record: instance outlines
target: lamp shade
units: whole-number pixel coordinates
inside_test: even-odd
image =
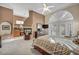
[[[48,24],[44,24],[43,26],[42,24],[42,28],[45,28],[43,29],[48,28]]]

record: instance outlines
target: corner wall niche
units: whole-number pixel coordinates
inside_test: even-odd
[[[50,17],[49,22],[49,36],[52,37],[58,37],[71,36],[73,35],[73,19],[74,19],[71,13],[67,11],[62,11],[64,10],[60,11],[59,11],[55,13]]]
[[[0,35],[6,35],[11,34],[11,24],[10,23],[6,21],[7,22],[2,22],[0,25]]]

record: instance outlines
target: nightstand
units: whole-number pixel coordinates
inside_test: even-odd
[[[30,40],[30,35],[25,35],[25,40]]]

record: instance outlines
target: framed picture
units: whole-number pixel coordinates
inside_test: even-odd
[[[10,30],[10,26],[8,25],[2,25],[2,30]]]

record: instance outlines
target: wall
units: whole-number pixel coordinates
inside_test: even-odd
[[[45,24],[48,24],[49,19],[51,15],[50,13],[49,15],[45,15]]]
[[[38,13],[33,11],[29,11],[29,18],[28,18],[25,20],[24,26],[26,26],[26,27],[31,27],[32,28],[32,35],[37,30],[36,26],[39,22],[40,24],[45,24],[45,16],[41,14]],[[33,35],[32,36],[33,36]]]
[[[24,23],[24,26],[31,27],[32,27],[32,20],[30,18],[32,17],[28,17]]]
[[[15,25],[16,24],[16,20],[24,20],[24,17],[13,15],[13,24]]]
[[[3,21],[7,21],[11,23],[13,23],[13,10],[3,7],[0,6],[0,23]]]
[[[36,31],[36,24],[39,23],[44,24],[45,22],[45,16],[41,14],[37,13],[33,11],[29,11],[29,17],[25,20],[24,25],[25,26],[33,28],[34,31]]]
[[[0,6],[0,24],[3,22],[9,22],[10,23],[12,28],[13,28],[13,11],[14,10],[10,9]],[[11,30],[12,30],[12,29],[11,28]],[[0,31],[1,31],[1,30],[0,29]],[[12,34],[12,31],[11,32]]]
[[[33,31],[36,31],[37,30],[36,26],[38,25],[36,24],[45,24],[45,16],[41,14],[39,14],[35,12],[33,12],[33,24],[32,25]]]
[[[74,26],[74,34],[77,34],[77,31],[79,31],[79,5],[77,5],[64,9],[68,11],[73,15],[74,19],[74,24],[73,22]]]
[[[16,36],[20,36],[19,32],[20,34],[20,31],[18,29],[16,32],[15,27],[19,27],[18,26],[16,23],[17,20],[23,21],[25,18],[21,16],[19,16],[13,15],[13,33],[12,33],[14,37]]]
[[[24,22],[24,26],[27,27],[32,27],[33,19],[33,12],[31,11],[29,11],[29,16]]]

